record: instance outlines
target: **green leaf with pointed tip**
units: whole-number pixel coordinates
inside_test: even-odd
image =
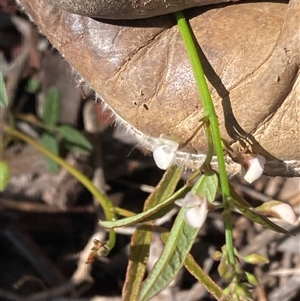
[[[187,193],[190,189],[188,186],[184,186],[176,192],[171,196],[167,198],[160,203],[144,212],[137,214],[137,215],[125,218],[115,221],[100,221],[99,224],[103,227],[110,229],[110,228],[114,228],[131,225],[140,222],[146,222],[154,220],[161,217],[171,210],[174,206],[174,201],[179,198],[180,198]]]
[[[0,69],[0,106],[5,107],[9,106],[8,105],[8,97],[5,84],[2,72]]]
[[[138,300],[139,292],[146,270],[149,254],[150,245],[153,231],[152,227],[148,225],[143,225],[138,227],[132,237],[131,242],[129,263],[127,267],[126,279],[123,288],[122,296],[122,300],[131,301]]]
[[[181,177],[182,172],[183,168],[178,166],[172,166],[165,172],[162,178],[158,184],[155,189],[149,196],[145,202],[144,206],[143,211],[146,211],[152,207],[156,206],[158,204],[169,197],[173,194]]]
[[[252,209],[250,204],[242,198],[232,189],[231,190],[231,201],[234,206],[240,211],[242,212],[242,214],[252,221],[262,225],[267,228],[276,232],[287,234],[289,234],[289,232],[274,223],[267,218],[257,213]]]
[[[10,176],[9,167],[7,163],[3,161],[0,161],[0,192],[4,191],[8,184],[10,180]]]
[[[138,227],[133,235],[131,242],[131,246],[129,263],[127,269],[125,284],[123,288],[122,299],[124,300],[133,301],[138,300],[139,292],[141,284],[144,278],[149,254],[149,251],[152,235],[153,228],[149,225],[143,225]],[[155,191],[149,196],[145,202],[143,211],[145,211],[158,204],[164,199],[170,197],[176,188],[182,172],[182,168],[177,166],[173,166],[166,171],[160,182],[156,187]]]
[[[218,178],[216,174],[212,171],[209,171],[202,175],[199,179],[194,186],[192,190],[195,194],[200,196],[201,197],[206,197],[208,202],[212,204],[215,199],[216,193],[217,193],[218,185]]]
[[[52,87],[47,91],[45,103],[44,105],[42,119],[45,124],[49,126],[54,126],[58,121],[60,113],[60,99],[58,89],[54,87]]]
[[[83,149],[84,150],[91,151],[93,147],[92,146],[92,145],[86,137],[80,132],[76,129],[72,127],[67,125],[63,125],[63,126],[58,127],[58,131],[60,135],[67,143]]]
[[[225,297],[221,288],[208,276],[198,264],[190,253],[189,253],[186,258],[184,264],[185,268],[189,271],[191,275],[195,277],[207,290],[210,293],[218,300],[223,301],[229,301],[229,299],[225,299]],[[164,243],[166,243],[167,239],[168,239],[169,233],[163,233],[162,232],[161,237]]]
[[[184,265],[191,275],[193,275],[207,290],[210,293],[218,300],[223,301],[229,301],[229,298],[225,296],[222,289],[209,277],[197,263],[191,254],[188,254],[184,263]]]
[[[199,228],[193,228],[186,223],[184,219],[184,212],[187,208],[182,208],[179,212],[174,223],[162,254],[142,286],[139,300],[142,301],[148,300],[154,296],[171,282],[182,267],[186,257],[190,250],[199,231]]]
[[[51,152],[56,155],[59,155],[59,149],[58,144],[56,140],[52,135],[48,133],[44,133],[41,138],[41,143],[45,148]],[[59,169],[59,165],[54,161],[47,156],[45,156],[45,159],[46,165],[49,171],[55,174],[58,173]]]

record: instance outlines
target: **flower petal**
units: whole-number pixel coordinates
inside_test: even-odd
[[[293,209],[289,204],[285,203],[279,203],[279,204],[274,206],[271,208],[271,212],[277,217],[291,224],[295,224],[297,220],[297,217]]]
[[[192,207],[187,209],[184,213],[185,220],[188,225],[195,228],[200,228],[204,223],[206,219],[208,210],[207,205],[207,201],[205,200],[202,205],[202,206],[199,207],[199,206]]]
[[[153,153],[153,157],[156,164],[160,169],[165,170],[171,166],[174,163],[176,155],[179,145],[179,143],[170,139],[163,135],[161,135],[161,136],[156,143],[154,147]]]
[[[178,199],[175,202],[176,205],[180,207],[188,207],[199,206],[202,204],[203,200],[192,192],[191,191],[187,193],[184,198]]]
[[[264,169],[264,166],[266,162],[266,160],[263,156],[259,155],[256,156],[248,160],[248,167],[247,171],[242,165],[241,173],[245,180],[246,181],[251,184],[253,182],[259,178],[260,178],[263,173]]]

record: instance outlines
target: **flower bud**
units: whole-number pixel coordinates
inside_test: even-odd
[[[297,221],[297,217],[293,209],[289,204],[282,202],[274,200],[271,200],[273,201],[266,202],[262,205],[256,208],[255,207],[255,211],[264,215],[272,216],[285,221],[289,223],[293,224]]]
[[[215,251],[212,256],[212,258],[216,261],[220,261],[222,257],[222,253],[219,251]]]
[[[246,262],[254,265],[257,264],[264,264],[269,263],[269,261],[266,257],[262,255],[257,253],[254,253],[252,254],[247,255],[243,257],[242,256],[242,260]]]
[[[260,284],[257,278],[251,273],[245,271],[245,275],[248,282],[250,284],[254,286],[259,286]]]

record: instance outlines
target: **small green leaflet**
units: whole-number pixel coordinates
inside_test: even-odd
[[[93,147],[92,146],[92,145],[84,135],[73,127],[67,125],[63,125],[58,127],[58,131],[60,136],[70,145],[74,145],[73,146],[86,151],[91,151]]]
[[[201,197],[206,197],[209,203],[213,203],[214,202],[218,186],[218,178],[216,174],[212,171],[209,171],[201,176],[194,186],[192,190],[195,194],[200,196]]]
[[[58,89],[54,87],[52,87],[47,91],[45,103],[43,108],[43,112],[42,119],[45,124],[49,126],[53,126],[57,124],[59,118],[60,112],[60,99],[58,91]]]
[[[10,176],[9,167],[7,163],[3,161],[0,161],[0,192],[4,191],[8,184],[10,180]]]
[[[51,152],[56,155],[58,155],[59,151],[58,143],[57,142],[55,138],[51,134],[45,133],[44,133],[41,138],[41,143],[45,148]],[[47,156],[45,156],[45,159],[46,165],[49,171],[55,174],[58,173],[59,169],[59,165],[53,160]]]
[[[3,107],[7,107],[8,105],[8,97],[6,89],[4,80],[3,75],[1,69],[0,72],[0,108],[1,106]]]
[[[33,78],[29,79],[29,80],[27,84],[26,91],[29,93],[33,94],[37,93],[41,86],[41,83],[37,80]]]

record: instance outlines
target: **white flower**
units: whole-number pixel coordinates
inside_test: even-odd
[[[242,165],[241,171],[242,175],[246,181],[250,184],[259,178],[260,178],[263,173],[266,160],[263,156],[259,155],[254,155],[256,156],[250,156],[248,160]]]
[[[258,212],[265,215],[273,216],[280,219],[285,221],[291,224],[295,224],[297,220],[297,217],[293,209],[289,204],[274,200],[272,200],[267,202],[256,208],[255,208],[257,213]]]
[[[185,212],[184,213],[184,217],[187,224],[192,227],[196,228],[200,228],[204,223],[206,219],[208,210],[208,203],[206,198],[201,198],[196,195],[192,192],[188,192],[183,199],[179,199],[175,201],[175,204],[181,207],[187,208]]]
[[[277,217],[291,224],[295,224],[297,220],[297,217],[292,207],[288,204],[284,203],[280,203],[272,207],[271,210],[273,211],[274,215],[277,215]]]
[[[174,162],[179,145],[179,143],[175,141],[164,135],[161,135],[154,143],[153,157],[156,164],[160,169],[165,170],[171,166]]]

